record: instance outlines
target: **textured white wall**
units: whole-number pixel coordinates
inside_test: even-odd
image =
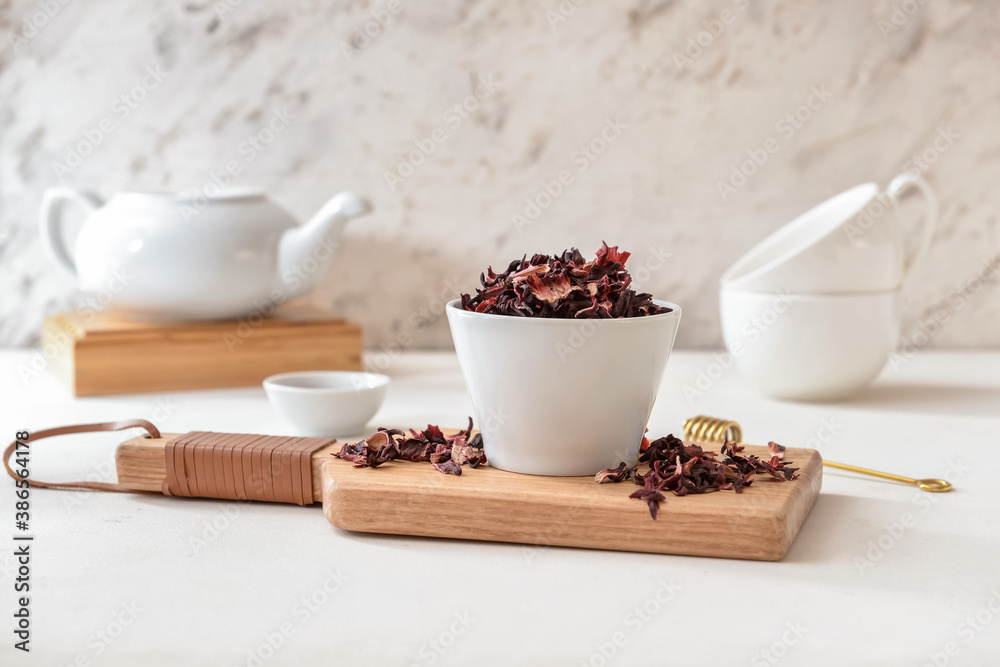
[[[633,251],[635,267],[654,267],[639,286],[686,308],[679,345],[720,346],[716,286],[720,273],[752,243],[819,200],[867,179],[885,183],[917,154],[942,200],[942,220],[932,251],[906,288],[905,317],[911,333],[931,317],[943,320],[931,344],[945,346],[1000,345],[1000,271],[981,268],[1000,251],[997,205],[1000,201],[1000,11],[995,3],[753,0],[611,3],[399,1],[393,19],[361,48],[343,46],[377,14],[387,15],[388,3],[253,2],[124,3],[71,1],[47,18],[39,0],[0,4],[0,345],[25,344],[34,340],[44,314],[76,303],[72,285],[46,265],[36,234],[35,216],[43,189],[60,183],[94,188],[106,196],[120,189],[201,188],[230,159],[244,163],[236,184],[263,186],[296,215],[306,217],[337,189],[352,188],[373,198],[378,213],[349,227],[336,268],[311,299],[365,325],[368,345],[377,348],[401,338],[418,347],[451,344],[435,298],[472,284],[488,263],[501,266],[522,253],[557,251],[574,244],[591,253],[603,239]],[[770,137],[779,147],[747,182],[723,199],[718,183]],[[532,224],[518,228],[511,219],[565,169],[573,179]],[[392,191],[385,175],[437,130],[446,140]],[[107,116],[114,128],[78,166],[60,175],[55,165]],[[289,127],[254,157],[240,143],[263,127],[277,108],[295,115]],[[831,94],[798,128],[780,120],[805,102],[816,87]],[[450,110],[485,81],[494,82],[466,119]],[[603,133],[608,140],[604,153],[591,159],[579,149]],[[950,144],[933,156],[936,137],[951,132]],[[131,108],[119,101],[122,95],[146,98]],[[158,84],[147,68],[165,73]]]

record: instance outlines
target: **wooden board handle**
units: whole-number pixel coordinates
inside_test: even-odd
[[[116,453],[116,465],[119,485],[135,491],[161,492],[167,475],[164,450],[168,441],[177,437],[179,434],[161,434],[160,438],[137,437],[125,441],[118,446]],[[313,498],[321,499],[323,486],[322,481],[323,464],[333,451],[339,447],[340,443],[333,442],[313,453],[311,457],[311,471]]]

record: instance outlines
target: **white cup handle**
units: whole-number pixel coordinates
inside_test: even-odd
[[[899,201],[907,191],[914,187],[918,189],[924,198],[925,208],[921,239],[916,249],[904,260],[903,275],[904,280],[915,264],[919,262],[926,254],[929,249],[937,224],[939,207],[937,198],[933,190],[927,182],[917,174],[912,172],[908,172],[898,176],[892,180],[888,187],[887,196],[893,204]],[[894,214],[898,216],[898,210],[894,209]]]
[[[62,226],[62,212],[65,204],[72,201],[78,203],[91,213],[102,206],[102,201],[93,193],[61,187],[47,189],[44,194],[41,206],[39,221],[41,238],[45,249],[52,262],[72,276],[76,277],[76,267],[63,239]]]

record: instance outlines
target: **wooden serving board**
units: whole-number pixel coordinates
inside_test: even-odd
[[[636,487],[633,483],[597,484],[592,477],[543,477],[511,473],[490,467],[464,468],[462,476],[444,475],[428,464],[396,461],[374,468],[354,468],[353,464],[330,456],[340,445],[329,445],[312,456],[313,496],[322,498],[324,514],[335,527],[352,531],[520,543],[543,546],[558,546],[759,560],[780,560],[786,553],[819,494],[822,481],[822,459],[816,450],[789,448],[784,456],[800,469],[798,478],[787,483],[758,475],[753,484],[740,494],[729,491],[679,497],[668,494],[654,522],[645,503],[627,497]],[[137,490],[160,491],[165,476],[164,443],[175,435],[165,434],[162,439],[134,438],[119,445],[116,458],[120,485]],[[767,448],[747,446],[746,452],[768,458]]]
[[[59,314],[45,319],[42,335],[43,350],[50,350],[48,369],[76,396],[87,396],[144,392],[188,390],[258,385],[267,376],[282,372],[305,370],[360,370],[362,365],[362,337],[360,327],[305,306],[285,305],[271,318],[246,318],[242,320],[174,323],[141,322],[124,319],[112,313],[76,312]]]
[[[354,531],[398,534],[671,554],[779,561],[787,551],[818,496],[822,480],[822,460],[817,450],[788,448],[785,458],[801,469],[798,478],[788,483],[760,476],[741,494],[725,491],[679,497],[667,493],[656,520],[651,519],[647,503],[627,497],[639,487],[630,482],[597,484],[592,477],[543,477],[512,473],[489,467],[464,470],[462,476],[443,475],[428,464],[393,461],[377,468],[355,469],[351,463],[330,457],[326,464],[322,499],[325,516],[336,527]],[[747,446],[746,452],[768,458],[767,448]]]

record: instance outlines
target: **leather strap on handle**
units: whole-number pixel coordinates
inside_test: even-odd
[[[271,436],[207,432],[189,432],[166,441],[164,452],[166,475],[162,485],[163,495],[289,503],[304,506],[316,502],[313,491],[312,455],[337,441],[330,438]]]
[[[90,432],[117,431],[133,428],[143,428],[152,438],[160,438],[160,432],[151,422],[141,419],[134,419],[112,422],[73,425],[41,430],[30,434],[29,442],[33,444],[37,440],[62,435]],[[84,481],[60,483],[48,483],[29,478],[30,487],[47,488],[68,488],[85,489],[131,493],[143,493],[117,484],[109,483]],[[18,481],[22,479],[9,465],[9,458],[15,450],[18,441],[14,440],[4,451],[3,456],[4,466],[9,476]]]

